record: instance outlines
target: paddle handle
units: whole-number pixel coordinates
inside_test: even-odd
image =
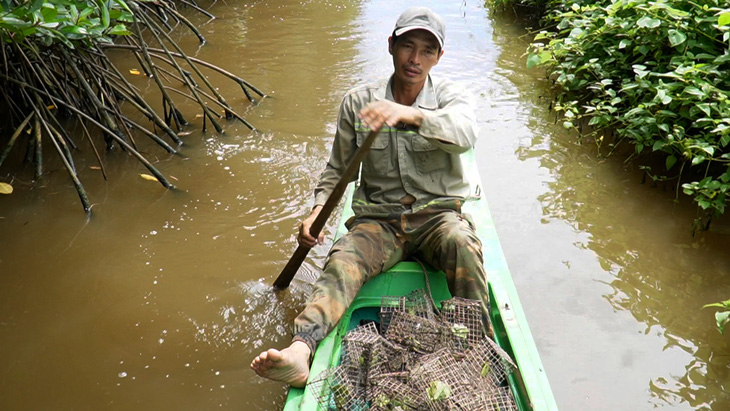
[[[367,154],[372,143],[380,130],[370,131],[370,133],[363,143],[357,150],[352,160],[343,173],[310,228],[310,235],[317,239],[319,235],[329,217],[338,204],[348,185],[359,168],[359,165]],[[276,279],[273,285],[275,289],[283,289],[287,288],[308,254],[310,247],[299,245],[287,264]]]

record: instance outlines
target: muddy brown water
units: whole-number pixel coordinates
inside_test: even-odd
[[[211,23],[194,16],[209,44],[199,47],[194,36],[180,30],[176,35],[190,53],[240,75],[273,96],[254,106],[247,104],[237,85],[212,73],[209,78],[262,133],[252,134],[241,124],[227,123],[225,136],[202,131],[193,106],[185,106],[192,126],[178,157],[151,146],[144,149],[179,188],[170,192],[138,175],[146,172],[136,161],[119,152],[105,153],[110,180],[101,179],[90,156],[79,154],[78,165],[93,205],[93,217],[86,218],[65,172],[53,168],[39,184],[18,176],[12,196],[0,196],[0,409],[281,409],[287,388],[259,378],[247,367],[252,357],[265,348],[286,346],[292,320],[302,305],[330,244],[316,248],[283,300],[275,298],[269,286],[295,248],[294,227],[311,205],[311,190],[328,154],[339,102],[347,88],[390,74],[391,64],[385,43],[396,17],[409,3],[396,1],[298,1],[218,2],[209,9],[219,17]],[[695,211],[689,204],[673,204],[673,187],[640,185],[640,173],[616,160],[599,161],[592,146],[575,144],[575,136],[561,129],[547,109],[547,84],[539,70],[524,69],[525,31],[510,17],[492,18],[479,1],[447,2],[423,1],[446,18],[447,52],[432,74],[470,83],[478,98],[481,130],[477,151],[486,192],[508,262],[558,404],[563,410],[730,409],[729,344],[715,329],[711,310],[701,310],[701,305],[730,298],[729,222],[720,220],[708,234],[689,235]],[[123,69],[135,68],[135,60],[122,53],[113,54]],[[139,87],[152,89],[144,78],[134,78]],[[3,165],[4,180],[11,171]]]

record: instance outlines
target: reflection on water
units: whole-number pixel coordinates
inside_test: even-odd
[[[330,245],[316,246],[290,288],[278,296],[269,287],[295,248],[296,223],[311,209],[313,186],[327,158],[339,102],[348,88],[389,74],[392,68],[386,41],[395,19],[408,2],[285,0],[213,5],[214,21],[194,15],[209,43],[200,48],[193,34],[176,32],[184,49],[244,78],[273,96],[251,106],[242,95],[227,100],[262,132],[252,133],[240,124],[228,123],[225,135],[200,132],[201,121],[189,113],[192,126],[179,156],[168,156],[154,147],[145,148],[160,169],[179,187],[171,192],[138,176],[146,171],[123,152],[104,153],[110,179],[105,182],[90,168],[94,159],[79,157],[78,166],[95,208],[89,221],[78,212],[78,201],[65,174],[52,171],[40,185],[22,185],[0,203],[0,351],[5,359],[0,366],[0,409],[279,409],[285,398],[285,386],[257,378],[247,365],[261,349],[287,345],[293,317],[303,305]],[[670,204],[671,194],[638,185],[638,179],[614,162],[597,163],[590,147],[577,146],[550,118],[539,73],[523,69],[524,37],[512,19],[492,21],[479,1],[451,2],[423,1],[447,19],[447,49],[433,75],[468,82],[478,97],[480,170],[504,249],[561,409],[642,409],[651,406],[721,406],[727,403],[728,342],[714,330],[710,312],[699,312],[700,305],[728,298],[726,236],[718,232],[692,239],[686,232],[691,211]],[[232,86],[227,80],[211,76],[213,84],[224,92]],[[137,64],[126,55],[119,64]],[[134,78],[142,89],[148,79]]]

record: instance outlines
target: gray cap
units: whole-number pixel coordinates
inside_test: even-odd
[[[432,33],[437,39],[443,49],[445,38],[445,25],[441,17],[425,7],[411,7],[401,14],[396,23],[394,31],[396,36],[399,36],[406,32],[416,29],[426,30]]]

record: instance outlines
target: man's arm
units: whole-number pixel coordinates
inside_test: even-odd
[[[355,114],[352,111],[352,102],[347,95],[341,104],[337,122],[337,127],[329,159],[325,168],[314,191],[315,196],[314,205],[324,205],[327,200],[340,179],[342,174],[347,167],[357,150],[356,135],[354,127],[354,118]]]
[[[351,111],[351,102],[346,96],[341,104],[337,122],[337,128],[330,157],[314,191],[314,206],[309,216],[300,222],[298,240],[301,245],[311,247],[324,241],[324,229],[316,239],[310,235],[311,226],[319,214],[322,208],[340,179],[342,174],[356,152],[356,139]]]
[[[473,109],[474,105],[474,100],[470,93],[462,90],[458,92],[454,91],[439,93],[439,108],[435,110],[430,110],[403,105],[387,100],[372,102],[360,111],[359,117],[371,130],[376,129],[385,124],[394,127],[401,123],[417,127],[419,135],[433,140],[438,147],[445,151],[453,153],[461,153],[473,148],[477,136],[476,117]]]
[[[418,109],[408,106],[403,105],[387,100],[373,101],[360,111],[359,118],[372,130],[378,130],[384,125],[394,127],[401,123],[412,125],[416,127],[420,127],[423,119],[423,113]]]

